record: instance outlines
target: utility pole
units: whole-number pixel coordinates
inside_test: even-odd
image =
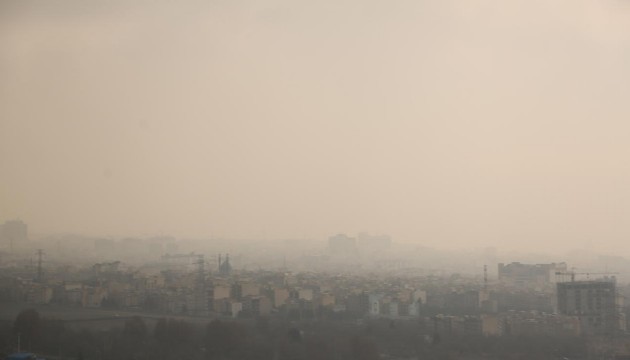
[[[198,255],[198,259],[195,264],[197,265],[197,269],[195,285],[194,293],[195,301],[195,308],[193,312],[196,315],[206,315],[208,306],[205,274],[205,267],[204,269],[205,261],[203,255]]]
[[[38,257],[37,272],[37,277],[36,279],[38,282],[42,282],[43,278],[43,274],[42,263],[44,253],[42,249],[38,249],[37,252]]]

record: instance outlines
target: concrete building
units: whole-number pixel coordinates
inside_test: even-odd
[[[379,316],[381,313],[381,300],[383,299],[384,295],[380,294],[369,294],[368,297],[369,315],[372,316]]]
[[[230,286],[224,285],[216,285],[214,286],[213,287],[213,299],[216,300],[220,300],[230,298],[231,290]]]
[[[224,299],[222,302],[222,313],[231,317],[234,318],[238,317],[238,315],[242,312],[243,308],[243,304],[241,302],[234,300],[228,299]]]
[[[585,333],[610,335],[620,329],[619,324],[620,315],[617,306],[616,298],[617,300],[615,277],[592,281],[580,281],[562,282],[557,284],[557,312],[564,315],[577,316],[579,320],[582,329]]]
[[[298,298],[301,299],[309,301],[312,301],[314,297],[314,294],[313,289],[299,289],[298,292]]]
[[[388,305],[388,311],[387,315],[392,318],[397,318],[400,316],[399,309],[399,303],[396,301],[390,301]]]
[[[260,285],[256,283],[250,282],[240,283],[241,289],[240,295],[241,297],[252,296],[256,296],[260,295]]]
[[[502,263],[498,263],[498,276],[499,282],[509,285],[525,287],[544,287],[557,282],[557,273],[567,273],[567,263],[535,264],[523,264],[518,262],[514,262],[507,265]]]
[[[328,245],[328,249],[331,255],[336,255],[347,256],[352,255],[356,255],[357,251],[356,240],[344,234],[340,234],[333,236],[329,237]]]
[[[335,305],[335,297],[333,294],[327,293],[322,293],[320,296],[319,301],[320,299],[320,305],[326,307],[331,307]]]
[[[285,304],[286,304],[286,302],[289,298],[289,292],[287,289],[283,288],[278,288],[274,289],[274,296],[273,301],[274,307],[278,308],[279,307]]]
[[[413,317],[419,316],[420,314],[420,308],[421,304],[419,302],[415,301],[407,305],[407,315]]]
[[[427,302],[427,294],[426,290],[415,290],[412,294],[412,298],[410,299],[414,302],[417,302],[421,304],[426,304]]]
[[[53,294],[53,288],[40,284],[33,284],[28,291],[27,294],[26,302],[30,304],[48,304],[52,300]]]
[[[498,336],[503,334],[503,320],[496,315],[483,315],[480,317],[481,321],[482,334],[485,336]]]
[[[101,286],[91,287],[85,286],[83,294],[82,305],[84,307],[100,307],[103,301],[107,296],[107,290]]]
[[[266,316],[270,314],[272,309],[272,304],[271,300],[264,296],[246,296],[241,303],[242,305],[241,310],[245,312],[251,316]]]

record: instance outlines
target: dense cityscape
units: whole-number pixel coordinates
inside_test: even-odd
[[[630,141],[630,0],[616,0],[206,0],[170,1],[0,0],[0,360],[630,360]]]
[[[495,249],[485,249],[480,259],[485,261],[476,274],[423,267],[423,263],[391,251],[397,246],[388,236],[360,234],[355,238],[340,233],[297,252],[276,254],[267,240],[268,253],[244,246],[239,250],[228,241],[217,240],[212,246],[230,247],[233,253],[220,253],[204,248],[194,251],[195,241],[181,241],[169,236],[115,239],[68,236],[30,240],[26,223],[15,219],[2,224],[0,293],[2,329],[0,351],[5,354],[24,350],[45,354],[46,358],[70,359],[81,358],[111,359],[123,356],[141,358],[154,356],[162,333],[171,331],[186,337],[184,348],[162,355],[165,359],[184,356],[202,359],[432,359],[487,359],[512,358],[622,359],[630,356],[625,299],[630,289],[621,272],[579,272],[567,262],[541,263],[499,262]],[[130,336],[138,339],[124,344],[119,341]],[[76,340],[89,333],[92,340]],[[115,337],[129,332],[136,334],[119,338]],[[214,346],[209,337],[221,340]],[[94,344],[94,338],[109,344]]]

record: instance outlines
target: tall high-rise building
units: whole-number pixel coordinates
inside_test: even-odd
[[[567,271],[567,263],[535,264],[524,264],[517,262],[512,263],[508,264],[498,263],[498,278],[501,283],[520,286],[542,286],[555,283],[557,280],[556,273],[563,273]]]
[[[610,335],[619,329],[619,312],[617,308],[617,301],[615,277],[600,280],[590,281],[581,281],[561,282],[557,283],[557,309],[560,314],[579,317],[581,328],[585,333]]]
[[[339,234],[334,236],[329,237],[328,242],[328,249],[331,255],[356,255],[357,251],[356,240],[355,238],[351,238],[344,234]]]

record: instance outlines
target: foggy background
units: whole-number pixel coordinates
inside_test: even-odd
[[[630,2],[622,1],[281,1],[141,1],[130,4],[124,1],[8,1],[0,2],[0,219],[22,218],[34,233],[71,232],[106,235],[169,234],[188,237],[264,238],[324,238],[339,232],[389,233],[398,242],[411,242],[444,248],[488,246],[516,249],[598,248],[622,255],[630,233],[629,99],[630,91]]]

